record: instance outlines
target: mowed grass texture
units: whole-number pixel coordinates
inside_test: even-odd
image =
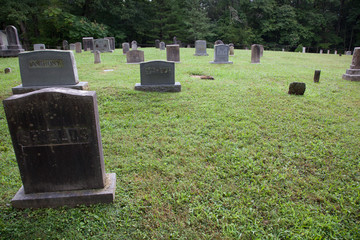
[[[343,81],[341,76],[350,67],[352,56],[309,54],[265,51],[260,64],[250,64],[251,51],[235,50],[235,56],[231,56],[232,65],[218,65],[208,63],[213,60],[214,49],[208,49],[209,57],[194,57],[195,50],[182,48],[180,53],[181,63],[176,64],[176,81],[182,83],[181,93],[155,93],[134,91],[134,84],[140,82],[140,65],[127,65],[121,49],[101,55],[102,63],[95,65],[93,55],[88,52],[75,54],[80,81],[88,81],[90,89],[97,92],[101,131],[106,171],[117,173],[116,197],[114,204],[85,207],[31,210],[15,210],[9,202],[22,185],[2,105],[0,109],[0,220],[0,239],[360,239],[360,163],[360,82]],[[11,88],[21,83],[17,58],[0,59],[1,70],[10,66],[14,72],[8,74],[0,73],[0,95],[1,101],[11,95]],[[306,82],[305,96],[293,96],[287,94],[289,84],[294,81]],[[145,61],[166,59],[166,51],[145,47]],[[212,75],[216,80],[201,80],[190,75]],[[321,70],[320,83],[313,83],[314,70]]]

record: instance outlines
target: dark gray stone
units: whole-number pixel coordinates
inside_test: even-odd
[[[155,40],[155,48],[160,48],[160,40],[156,39],[158,40]]]
[[[77,42],[76,41],[75,46],[76,53],[82,53],[82,46],[81,42]]]
[[[102,63],[101,62],[101,55],[100,51],[96,50],[95,52],[94,50],[94,64]]]
[[[159,61],[149,61],[151,62],[140,63],[140,70],[141,84],[135,84],[135,90],[146,91],[169,92],[177,92],[181,91],[181,86],[179,82],[175,82],[175,62]]]
[[[112,49],[111,51],[109,39],[95,39],[94,42],[94,51],[100,51],[101,53],[110,52],[112,53],[113,51]]]
[[[360,47],[355,47],[354,50],[352,60],[352,62],[349,69],[346,70],[346,74],[343,74],[342,78],[346,80],[355,81],[360,81]]]
[[[42,50],[46,50],[46,48],[44,44],[34,44],[34,51]]]
[[[318,83],[320,78],[321,70],[315,70],[314,77],[314,82],[317,83]]]
[[[217,44],[219,45],[215,45],[214,56],[214,61],[213,61],[209,63],[216,64],[233,64],[233,62],[229,61],[229,46],[227,45],[221,44]]]
[[[124,55],[130,50],[129,43],[125,42],[126,43],[122,43],[123,55]]]
[[[115,38],[113,37],[106,37],[104,38],[109,40],[110,48],[110,49],[114,51],[115,49]]]
[[[205,40],[198,40],[196,41],[195,42],[195,52],[194,56],[208,56],[206,49],[207,48],[207,44]]]
[[[166,47],[167,61],[174,62],[180,62],[180,51],[179,46],[178,44],[174,44],[172,45],[167,45]]]
[[[52,207],[53,192],[99,189],[105,190],[106,186],[114,183],[107,181],[105,173],[96,96],[95,91],[82,91],[60,88],[48,88],[21,95],[15,95],[3,101],[6,116],[11,137],[23,184],[23,192],[21,189],[18,196],[14,201],[16,207],[32,207],[26,196],[28,194],[47,193],[48,197],[39,197],[43,202],[40,206],[34,205],[38,207]],[[111,202],[113,198],[105,197],[105,199],[98,198],[94,195],[94,199],[87,197],[88,193],[84,192],[85,199],[97,201]],[[61,199],[55,199],[55,203],[61,202]],[[25,206],[20,205],[22,200]],[[32,195],[32,199],[37,196]],[[77,204],[81,204],[80,200]]]
[[[259,44],[253,44],[251,47],[251,63],[257,64],[261,62],[260,61],[261,48]]]
[[[291,84],[290,82],[288,94],[297,95],[304,95],[304,93],[306,89],[306,84],[301,82],[292,82]]]
[[[166,50],[166,46],[164,42],[160,42],[159,46],[160,50]]]
[[[11,73],[11,68],[5,68],[4,70],[5,74]]]
[[[62,45],[62,49],[65,50],[69,50],[69,44],[67,40],[63,40]]]
[[[93,37],[83,37],[82,40],[84,52],[85,51],[91,50],[90,51],[94,50],[94,41]]]
[[[137,64],[143,62],[144,62],[144,51],[138,50],[131,50],[126,53],[127,61],[128,64]]]
[[[21,45],[19,40],[18,35],[17,29],[13,26],[10,26],[12,25],[6,27],[4,32],[7,34],[2,34],[1,39],[2,39],[0,45],[0,57],[17,57],[19,53],[24,52],[24,50]],[[6,37],[6,43],[5,40],[5,35]]]

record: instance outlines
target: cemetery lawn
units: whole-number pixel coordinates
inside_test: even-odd
[[[234,64],[209,64],[213,59],[213,50],[208,48],[209,57],[194,57],[195,50],[182,48],[180,53],[181,63],[176,64],[176,81],[182,83],[181,93],[154,93],[134,91],[135,84],[140,82],[139,65],[127,65],[121,50],[101,55],[102,63],[94,65],[93,55],[88,52],[75,54],[80,81],[87,81],[91,90],[97,92],[101,131],[106,172],[117,174],[115,204],[32,210],[19,210],[11,208],[10,201],[22,185],[9,133],[2,103],[0,109],[0,239],[286,239],[360,239],[360,82],[350,82],[340,78],[350,66],[352,56],[309,54],[265,51],[260,64],[250,64],[250,51],[235,49],[235,56],[229,58]],[[6,67],[11,67],[12,73],[8,74],[0,73],[0,101],[12,95],[11,88],[21,83],[17,58],[0,58],[1,72]],[[304,96],[291,96],[287,94],[289,84],[294,81],[305,82],[307,88]],[[145,47],[145,60],[166,59],[166,51]],[[201,80],[190,75],[212,75],[216,80]],[[313,83],[314,70],[321,70],[320,83]]]

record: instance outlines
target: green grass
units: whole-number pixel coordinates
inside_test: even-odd
[[[113,54],[101,54],[102,63],[94,65],[92,53],[75,54],[80,81],[88,81],[90,89],[97,92],[106,172],[115,172],[117,176],[117,186],[114,204],[85,207],[31,210],[15,210],[10,205],[10,201],[22,184],[12,146],[2,105],[0,111],[0,239],[293,239],[360,239],[360,150],[360,82],[350,82],[340,78],[350,66],[351,56],[324,55],[265,51],[260,64],[250,64],[250,51],[236,50],[232,65],[221,65],[209,64],[213,59],[213,49],[208,49],[209,57],[194,57],[194,49],[181,49],[181,63],[176,64],[176,81],[182,83],[181,93],[150,93],[134,91],[134,84],[140,82],[139,65],[127,65],[125,57],[118,48]],[[0,95],[1,101],[11,95],[11,88],[21,83],[17,58],[0,59],[1,70],[10,66],[14,72],[8,74],[0,73]],[[287,94],[289,84],[294,81],[306,82],[307,89],[304,96],[291,96]],[[165,51],[145,48],[145,60],[167,59]],[[216,80],[201,80],[190,76],[194,74],[212,75]],[[314,72],[317,68],[321,70],[320,84],[313,83]],[[103,72],[111,68],[113,72]]]

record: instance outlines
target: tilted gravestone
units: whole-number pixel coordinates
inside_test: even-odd
[[[166,50],[166,46],[164,42],[160,42],[159,47],[160,50]]]
[[[131,46],[132,50],[137,50],[137,43],[134,39],[131,43]]]
[[[355,81],[360,81],[360,47],[355,47],[354,50],[352,60],[352,62],[349,69],[346,70],[346,74],[343,74],[342,78],[346,80]]]
[[[3,101],[5,111],[16,157],[23,185],[12,200],[12,205],[17,208],[31,208],[56,207],[65,205],[72,206],[80,204],[109,203],[113,202],[116,183],[116,174],[105,174],[96,95],[95,91],[83,91],[60,88],[48,88],[29,93],[13,96]]]
[[[88,88],[88,82],[79,82],[75,59],[72,51],[52,50],[44,50],[40,51],[27,52],[19,54],[19,62],[22,84],[16,87],[12,88],[13,94],[19,94],[34,91],[43,88],[55,86],[84,90]]]
[[[110,48],[111,50],[115,50],[115,38],[113,37],[106,37],[103,39],[108,39],[109,41]]]
[[[295,95],[304,95],[304,93],[306,89],[306,84],[301,82],[292,82],[291,84],[290,82],[288,94]]]
[[[69,44],[67,40],[63,40],[62,45],[62,49],[65,50],[69,50]]]
[[[259,44],[253,44],[251,47],[251,63],[255,63],[254,64],[260,63],[260,55],[261,49]]]
[[[19,39],[17,29],[13,26],[10,25],[5,28],[5,35],[1,37],[0,48],[0,57],[16,57],[20,54],[18,53],[24,52],[24,50],[21,45]]]
[[[94,48],[94,44],[93,40],[94,41],[93,37],[83,37],[82,39],[83,47],[84,51],[92,51]]]
[[[82,46],[81,42],[77,42],[76,41],[75,46],[76,53],[82,53]]]
[[[181,92],[181,85],[179,82],[175,82],[175,62],[159,61],[148,61],[150,62],[140,63],[140,71],[141,83],[137,83],[135,86],[135,90],[145,91],[160,92]]]
[[[179,46],[178,44],[174,44],[172,45],[167,45],[166,47],[167,61],[174,62],[180,62],[180,51]]]
[[[101,55],[100,51],[96,50],[95,52],[94,50],[94,64],[102,63],[101,62],[101,57],[100,53]]]
[[[130,50],[129,43],[125,42],[126,43],[122,43],[123,55],[124,55]]]
[[[229,46],[224,44],[217,44],[219,45],[215,45],[214,56],[214,61],[213,61],[209,63],[216,64],[233,64],[233,62],[229,61]]]
[[[208,56],[207,52],[206,51],[207,44],[205,40],[198,40],[196,41],[195,42],[195,52],[194,56]]]
[[[34,44],[34,51],[43,50],[47,49],[46,48],[44,44]]]
[[[144,62],[144,51],[138,50],[131,50],[126,53],[127,60],[127,64],[137,64],[141,62]]]
[[[113,50],[111,50],[110,46],[109,39],[95,39],[94,42],[94,51],[98,50],[99,51],[103,53],[107,52],[111,52],[112,54]]]
[[[155,48],[160,48],[160,40],[156,39],[158,40],[155,40]]]

